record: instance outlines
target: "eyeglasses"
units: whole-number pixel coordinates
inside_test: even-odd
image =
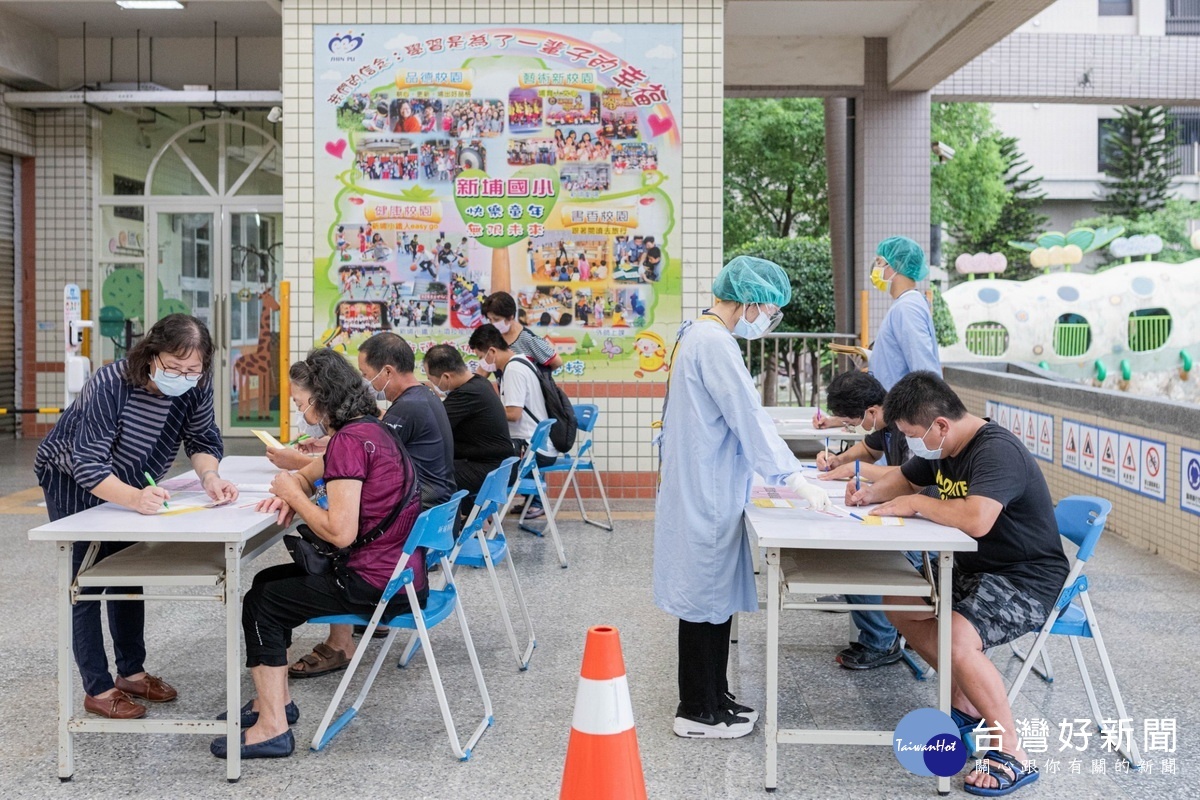
[[[167,368],[163,361],[159,357],[158,361],[163,374],[168,377],[175,378],[182,378],[191,382],[196,382],[204,376],[204,371],[194,372],[183,372],[178,370]]]
[[[783,317],[782,310],[775,306],[773,311],[767,306],[760,306],[759,309],[760,314],[767,314],[769,318],[769,323],[765,333],[769,333],[777,328],[781,324]]]

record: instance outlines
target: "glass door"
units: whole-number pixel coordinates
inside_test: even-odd
[[[227,308],[227,317],[220,328],[229,355],[225,376],[229,386],[226,429],[231,433],[255,428],[278,429],[280,396],[279,381],[279,284],[282,268],[282,211],[278,208],[226,207],[224,214],[226,238],[223,249],[227,262],[228,285],[222,300],[223,311]]]

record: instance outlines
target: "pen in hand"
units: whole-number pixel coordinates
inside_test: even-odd
[[[294,446],[303,441],[312,438],[307,434],[302,434],[287,444],[289,446]]]
[[[154,479],[148,471],[145,471],[144,474],[149,486],[152,487],[157,488],[157,485]],[[169,505],[165,500],[163,503],[163,508],[169,510]]]
[[[855,464],[855,488],[856,492],[861,491],[860,478],[860,461],[856,459]]]

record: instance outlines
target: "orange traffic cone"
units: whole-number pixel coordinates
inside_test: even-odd
[[[610,626],[594,626],[588,630],[559,800],[643,800],[647,797],[618,630]]]

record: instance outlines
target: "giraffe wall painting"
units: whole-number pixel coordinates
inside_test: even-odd
[[[259,295],[261,307],[256,345],[242,348],[241,356],[232,364],[236,379],[238,420],[265,420],[271,417],[271,401],[277,381],[275,347],[278,340],[272,330],[272,313],[281,307],[269,288]],[[252,406],[255,412],[251,416]]]

